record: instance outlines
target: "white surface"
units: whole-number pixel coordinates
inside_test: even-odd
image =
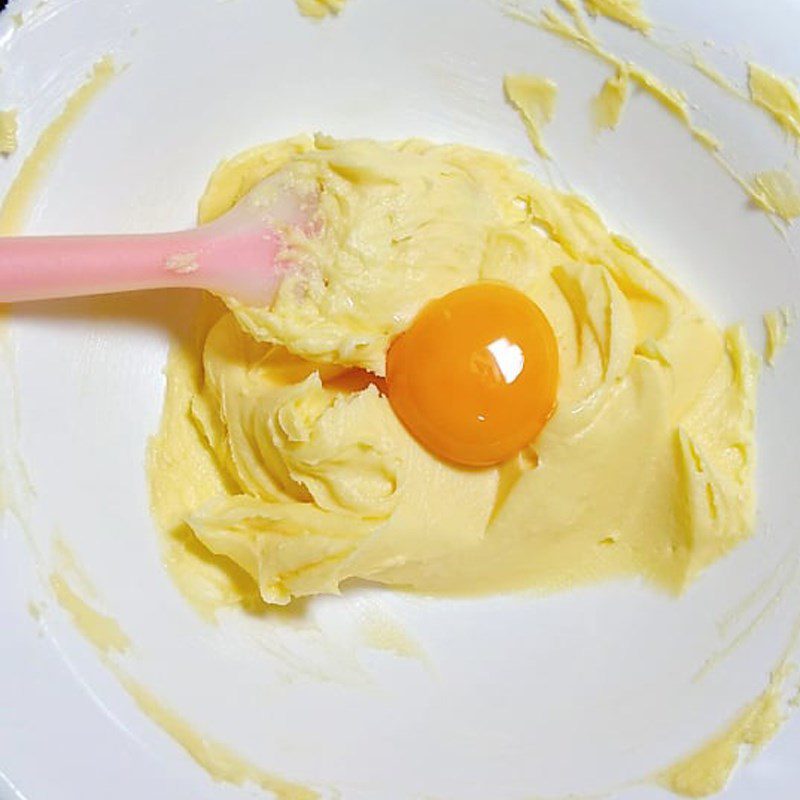
[[[760,690],[788,640],[800,593],[797,583],[800,356],[797,337],[763,378],[759,418],[759,531],[757,537],[713,568],[677,602],[631,582],[540,599],[517,596],[458,602],[412,598],[365,586],[309,604],[295,618],[226,615],[216,629],[198,619],[165,575],[148,507],[143,461],[146,439],[158,426],[168,332],[190,313],[194,297],[176,292],[117,300],[75,301],[19,308],[11,325],[10,358],[3,359],[0,432],[6,450],[17,441],[36,496],[21,498],[28,529],[6,514],[0,540],[0,768],[10,788],[0,793],[35,800],[242,797],[253,791],[215,784],[159,729],[142,715],[53,601],[44,583],[56,535],[67,541],[98,588],[97,606],[115,616],[135,644],[128,669],[199,729],[231,746],[266,769],[350,800],[432,797],[504,800],[618,788],[666,764],[711,734]],[[27,231],[52,233],[151,230],[189,225],[206,178],[218,159],[254,144],[307,130],[387,139],[412,135],[463,142],[520,155],[542,171],[500,89],[504,71],[529,71],[553,77],[561,88],[557,118],[545,132],[560,178],[591,198],[615,228],[631,236],[664,269],[726,321],[744,319],[760,343],[762,311],[800,299],[800,272],[788,246],[678,124],[646,96],[634,95],[617,133],[592,139],[587,102],[609,72],[591,56],[505,17],[483,0],[352,0],[340,18],[316,25],[298,16],[292,0],[51,0],[10,4],[30,17],[20,31],[0,16],[1,105],[19,105],[21,151],[0,166],[0,189],[6,188],[36,136],[97,57],[111,51],[128,68],[96,101],[68,141],[36,203]],[[772,1],[757,19],[747,0],[649,0],[646,4],[668,40],[739,45],[785,74],[800,74],[800,3]],[[743,171],[782,165],[792,150],[770,121],[632,33],[600,22],[606,40],[685,89]],[[741,770],[725,798],[778,800],[798,796],[800,725],[795,719],[759,760]],[[378,612],[398,620],[421,646],[425,659],[400,658],[363,645],[363,623]],[[765,607],[764,622],[702,678],[693,679],[707,658],[722,650]],[[719,621],[762,584],[763,591],[728,628]],[[643,785],[615,794],[629,800],[665,797],[659,789]],[[741,79],[741,62],[734,56],[711,52],[708,57]],[[46,606],[41,626],[25,610],[31,599]],[[11,412],[17,386],[19,419]]]

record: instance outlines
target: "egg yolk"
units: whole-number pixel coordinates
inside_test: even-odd
[[[522,292],[500,283],[482,282],[461,288],[426,305],[407,330],[396,338],[388,351],[386,381],[389,401],[400,420],[419,442],[438,457],[466,466],[486,466],[503,462],[534,440],[554,411],[558,380],[558,350],[554,333],[542,310]]]

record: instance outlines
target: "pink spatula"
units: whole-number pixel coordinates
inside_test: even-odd
[[[287,228],[307,226],[313,201],[286,191],[279,177],[273,176],[258,184],[231,210],[210,224],[182,231],[156,234],[32,237],[0,237],[0,303],[172,287],[203,288],[222,295],[229,295],[249,304],[267,304],[272,298],[287,264],[280,257]]]

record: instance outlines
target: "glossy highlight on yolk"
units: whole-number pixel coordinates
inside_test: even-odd
[[[395,339],[387,354],[387,391],[392,408],[412,435],[438,457],[467,466],[487,466],[505,461],[536,438],[555,408],[558,379],[558,350],[554,332],[540,308],[524,294],[508,285],[492,282],[478,282],[428,303],[406,331]]]

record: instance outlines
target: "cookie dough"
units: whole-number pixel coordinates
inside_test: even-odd
[[[201,321],[195,345],[179,348],[170,363],[164,423],[151,451],[150,476],[157,518],[179,543],[172,558],[203,560],[197,577],[230,602],[253,580],[266,603],[287,603],[294,597],[338,590],[345,580],[357,577],[427,592],[474,593],[529,587],[552,590],[624,575],[640,575],[674,592],[751,532],[753,520],[753,424],[757,360],[739,327],[724,330],[641,255],[632,243],[609,231],[584,199],[542,186],[510,158],[458,145],[438,146],[418,140],[390,144],[301,137],[253,149],[220,165],[200,204],[200,221],[208,221],[230,208],[251,186],[281,168],[301,186],[320,186],[319,233],[291,244],[297,266],[270,308],[214,307]],[[430,299],[483,278],[504,281],[528,294],[545,311],[558,336],[562,372],[557,411],[534,445],[500,468],[465,470],[445,464],[423,450],[395,418],[380,385],[387,345]],[[235,565],[236,575],[220,588],[225,565]]]

